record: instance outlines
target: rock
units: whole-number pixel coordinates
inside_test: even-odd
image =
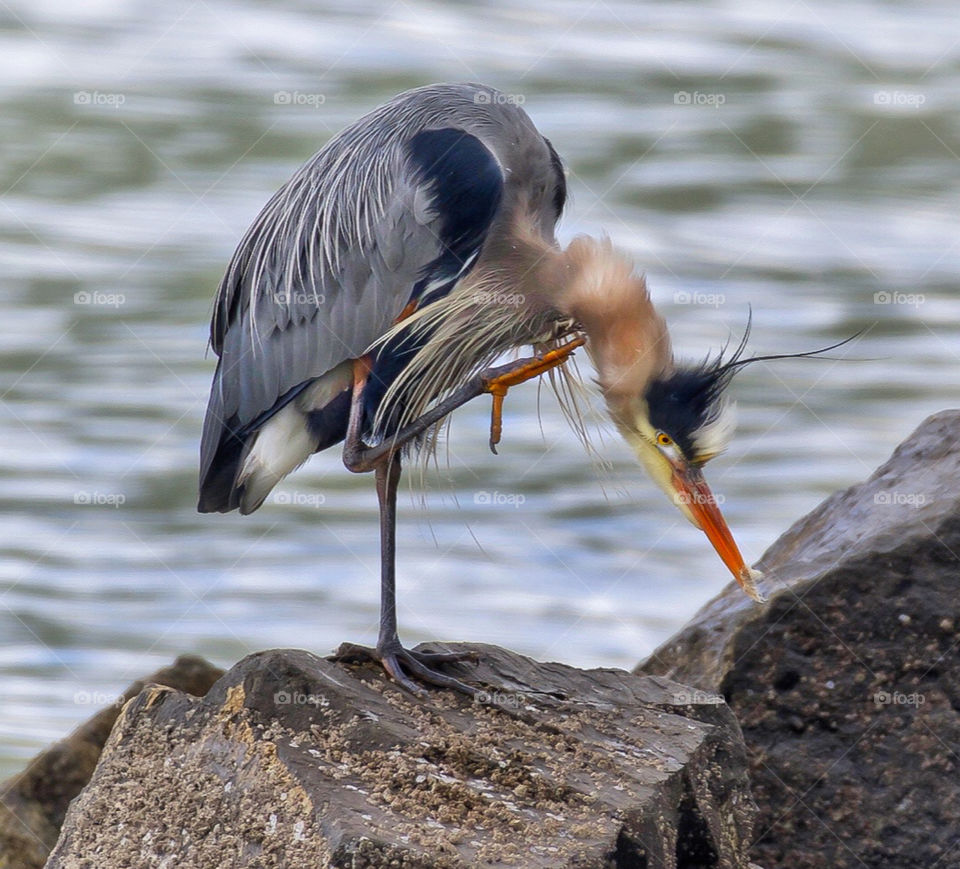
[[[476,652],[478,663],[449,665],[450,673],[484,686],[473,699],[434,689],[420,700],[401,691],[376,666],[335,663],[302,651],[270,651],[249,656],[228,672],[203,699],[152,685],[123,709],[91,782],[71,808],[48,867],[54,869],[133,867],[285,867],[552,867],[745,868],[753,807],[746,784],[745,757],[736,722],[723,702],[658,677],[636,677],[622,670],[579,670],[558,664],[545,664],[492,646],[458,645],[443,648]]]
[[[89,780],[122,705],[118,703],[100,711],[66,738],[35,757],[23,772],[0,785],[0,869],[38,869],[43,866],[56,841],[69,804]],[[122,695],[123,702],[137,696],[148,682],[169,686],[198,695],[204,694],[223,672],[202,659],[191,656],[181,656],[170,666],[132,684]]]
[[[704,607],[686,627],[637,668],[637,672],[664,675],[723,695],[739,719],[750,756],[751,781],[760,812],[753,858],[767,866],[814,867],[955,867],[960,863],[960,634],[960,411],[945,411],[926,420],[867,481],[835,494],[788,530],[757,564],[770,578],[771,601],[758,607],[733,585]]]

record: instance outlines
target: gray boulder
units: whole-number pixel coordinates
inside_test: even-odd
[[[41,869],[57,839],[69,805],[90,779],[107,738],[124,702],[138,695],[148,682],[170,686],[200,696],[223,674],[222,670],[195,656],[181,656],[171,666],[163,668],[145,679],[136,681],[121,695],[120,702],[101,710],[67,737],[36,756],[22,772],[0,785],[0,869]]]
[[[766,553],[757,566],[767,574],[768,604],[756,606],[734,584],[705,606],[685,628],[636,669],[638,673],[663,675],[724,696],[739,720],[748,749],[753,792],[760,809],[753,857],[767,866],[814,867],[960,867],[960,411],[946,411],[927,419],[867,481],[835,494],[794,525]]]
[[[158,685],[150,687],[123,709],[90,784],[71,808],[48,869],[135,867],[286,867],[582,867],[746,868],[753,806],[747,787],[746,762],[737,724],[724,702],[658,677],[638,677],[617,669],[579,670],[558,664],[546,664],[491,646],[453,645],[440,648],[474,651],[478,663],[450,665],[449,672],[482,687],[473,700],[441,690],[416,699],[385,680],[378,666],[334,663],[302,651],[269,651],[250,656],[231,669],[202,700]]]

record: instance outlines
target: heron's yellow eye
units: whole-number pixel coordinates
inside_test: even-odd
[[[657,441],[658,445],[666,447],[670,446],[674,443],[670,436],[663,432],[659,432],[657,435]]]

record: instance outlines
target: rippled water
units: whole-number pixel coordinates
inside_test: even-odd
[[[121,3],[0,5],[0,262],[5,313],[0,324],[2,558],[0,563],[0,772],[9,772],[137,677],[189,650],[228,666],[247,652],[281,644],[326,651],[344,639],[372,641],[377,621],[377,544],[372,480],[345,473],[335,451],[314,458],[254,517],[200,516],[194,512],[197,443],[213,362],[204,352],[212,294],[233,247],[266,198],[340,127],[401,89],[435,80],[481,80],[517,96],[569,164],[572,201],[560,235],[605,231],[643,267],[680,350],[697,358],[741,331],[752,305],[756,351],[807,350],[863,330],[845,362],[789,362],[754,366],[735,383],[742,424],[732,449],[708,473],[749,561],[827,493],[865,477],[925,415],[958,402],[960,251],[957,246],[960,56],[954,4],[864,3],[427,3],[367,4]],[[486,403],[457,413],[449,462],[427,476],[425,509],[417,485],[402,494],[399,555],[401,631],[409,643],[436,638],[488,641],[580,665],[633,665],[728,581],[703,535],[682,521],[609,431],[600,448],[608,469],[587,458],[548,395],[528,386],[511,394],[501,456],[486,451]]]

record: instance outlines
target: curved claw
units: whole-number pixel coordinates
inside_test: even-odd
[[[572,355],[574,350],[586,343],[586,336],[576,335],[566,343],[531,358],[519,360],[495,376],[488,377],[484,376],[483,391],[491,394],[493,398],[491,416],[489,447],[494,454],[498,454],[497,447],[502,435],[502,412],[504,400],[509,388],[538,376],[564,363]]]
[[[457,679],[434,670],[431,665],[469,660],[476,661],[478,656],[472,652],[436,652],[408,650],[399,645],[384,650],[344,642],[332,656],[332,660],[346,662],[373,661],[379,662],[389,676],[403,688],[418,697],[422,697],[427,693],[409,677],[407,672],[421,682],[459,692],[471,697],[475,697],[476,690]]]
[[[468,661],[475,663],[479,661],[479,657],[478,653],[474,651],[458,652],[436,652],[424,650],[409,650],[408,654],[414,657],[423,664],[442,663],[457,663]]]
[[[407,677],[400,665],[399,660],[400,656],[396,653],[386,653],[380,658],[380,662],[387,674],[404,689],[419,697],[425,697],[426,691],[417,685]]]

